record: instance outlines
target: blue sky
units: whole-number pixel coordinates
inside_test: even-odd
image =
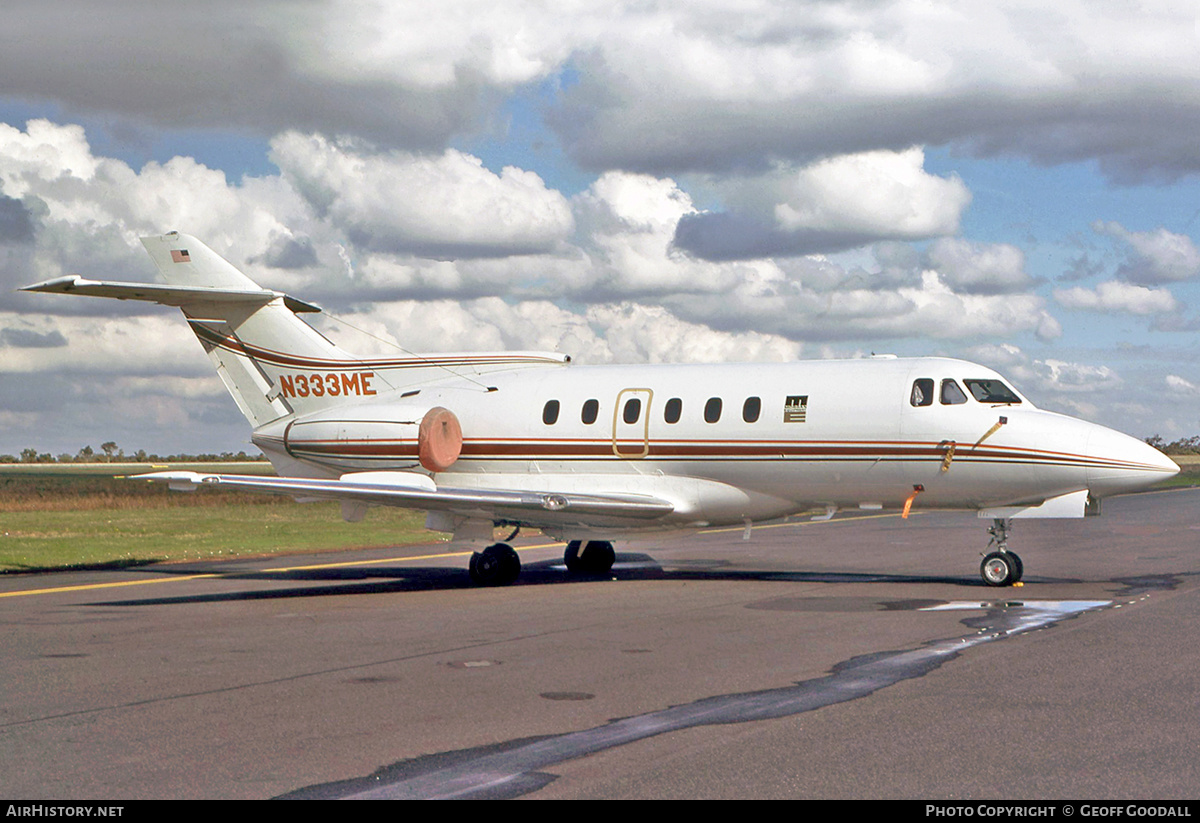
[[[249,434],[183,323],[166,309],[13,293],[17,286],[67,273],[126,280],[155,277],[136,237],[175,229],[195,234],[263,284],[313,299],[373,336],[340,341],[351,350],[546,348],[571,353],[578,362],[740,361],[859,356],[872,351],[959,356],[998,368],[1038,404],[1141,435],[1199,435],[1200,150],[1196,11],[1184,3],[1059,3],[758,2],[654,3],[545,11],[541,4],[312,2],[307,4],[42,4],[18,0],[7,13],[0,51],[0,454],[31,447],[57,454],[113,439],[131,451],[238,450]]]

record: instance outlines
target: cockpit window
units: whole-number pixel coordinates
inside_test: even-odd
[[[928,406],[933,403],[934,387],[934,382],[932,379],[922,378],[914,381],[910,397],[910,404],[913,406]]]
[[[968,390],[978,402],[992,404],[1017,404],[1023,402],[1016,394],[1000,380],[992,379],[969,379],[964,381]]]
[[[941,386],[941,403],[944,405],[953,405],[962,404],[967,402],[967,397],[954,379],[943,379]]]

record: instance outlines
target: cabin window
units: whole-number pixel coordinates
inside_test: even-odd
[[[755,395],[746,399],[744,403],[742,412],[743,420],[747,423],[753,423],[758,420],[761,412],[761,399]]]
[[[910,404],[915,407],[928,406],[933,403],[934,387],[934,380],[926,378],[922,378],[914,381],[910,397]]]
[[[666,402],[664,412],[664,419],[667,424],[677,424],[681,416],[682,402],[680,398],[671,398]]]
[[[635,397],[629,399],[625,404],[622,417],[626,424],[632,424],[636,423],[640,416],[641,404],[640,398]]]
[[[718,397],[712,397],[706,403],[704,409],[704,418],[707,423],[714,423],[718,422],[721,416],[722,408],[722,400]]]
[[[557,400],[548,400],[544,407],[542,417],[544,424],[549,425],[554,425],[557,421],[560,410],[560,402]]]
[[[599,406],[598,400],[594,399],[588,399],[583,405],[581,415],[581,422],[588,425],[594,424],[597,418]]]
[[[1021,402],[1020,398],[1008,387],[1002,381],[993,379],[975,379],[973,380],[964,380],[968,390],[978,402],[993,404],[1016,404]]]
[[[966,395],[954,379],[943,379],[941,386],[941,403],[944,405],[954,405],[966,403],[967,399]]]

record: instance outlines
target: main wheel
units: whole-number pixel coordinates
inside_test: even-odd
[[[564,562],[569,572],[574,573],[579,573],[583,571],[582,564],[580,558],[581,541],[570,541],[567,545],[564,555]]]
[[[596,575],[608,573],[615,561],[615,552],[611,543],[607,541],[571,541],[567,546],[564,556],[564,561],[567,568],[571,573]]]
[[[1011,585],[1019,580],[1021,572],[1020,560],[1012,552],[992,552],[984,557],[980,569],[981,576],[987,585],[998,587]]]
[[[611,569],[615,561],[615,553],[612,543],[607,541],[589,541],[584,545],[581,556],[586,570],[592,574],[607,574]]]
[[[521,565],[519,557],[512,547],[503,543],[497,543],[480,552],[474,553],[470,560],[469,569],[472,580],[479,585],[494,586],[511,584],[519,577]]]

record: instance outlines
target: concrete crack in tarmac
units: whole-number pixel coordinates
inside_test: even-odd
[[[556,778],[541,770],[587,755],[660,734],[696,726],[747,722],[789,716],[864,697],[895,683],[925,675],[970,648],[1051,625],[1112,603],[1112,601],[970,601],[939,604],[921,610],[986,609],[986,614],[962,621],[977,631],[970,635],[932,642],[919,648],[854,657],[834,667],[831,674],[785,687],[754,692],[716,696],[612,722],[591,729],[418,758],[388,766],[365,778],[313,786],[290,793],[283,798],[397,799],[512,798],[537,790]]]

